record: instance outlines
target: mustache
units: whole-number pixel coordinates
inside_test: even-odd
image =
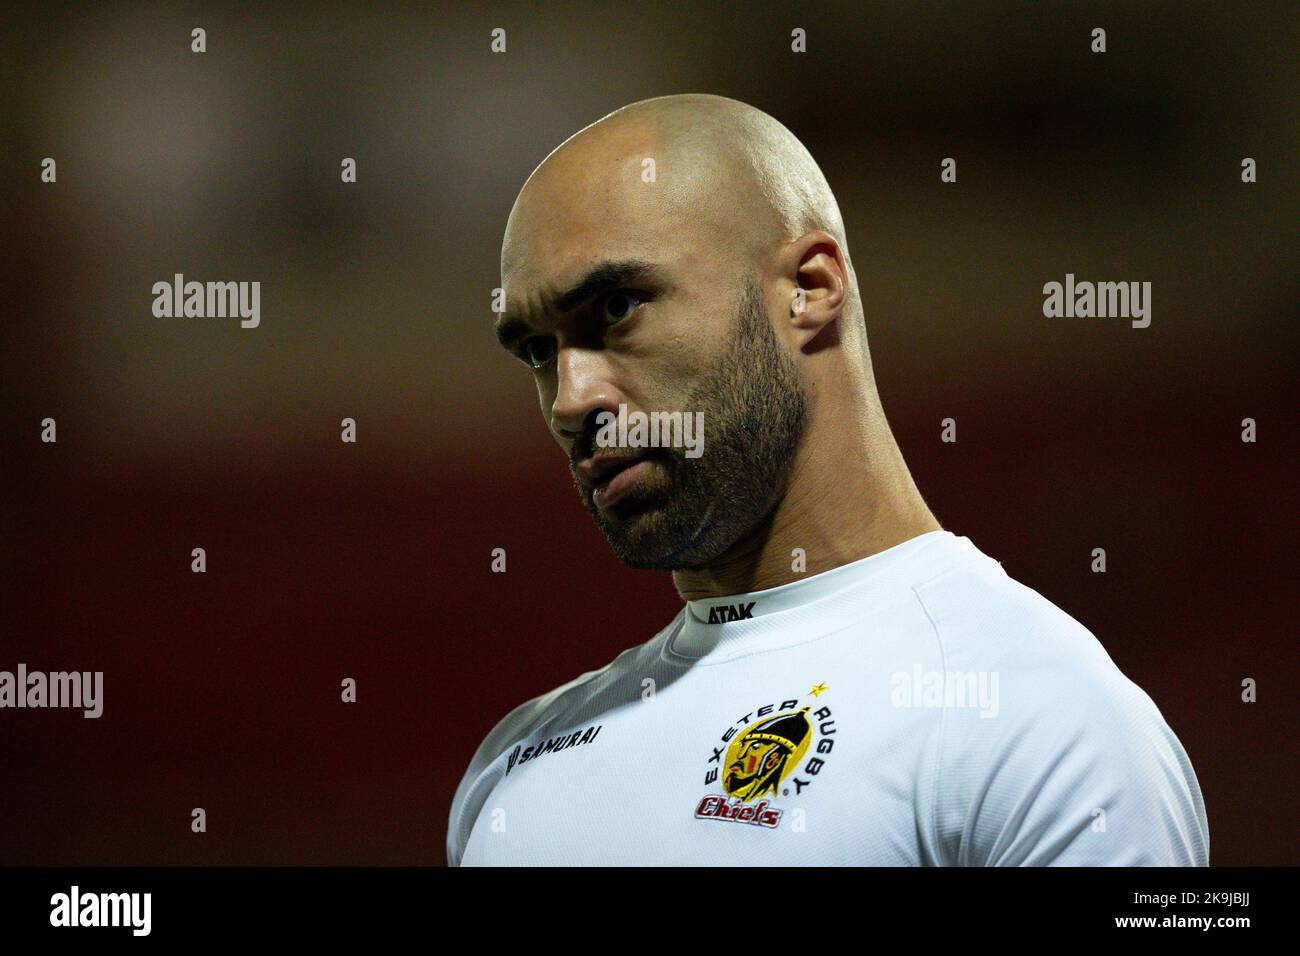
[[[579,463],[594,456],[598,448],[596,440],[600,427],[595,424],[595,412],[586,421],[582,430],[574,440],[569,453],[569,468],[576,474]],[[659,446],[606,446],[603,450],[623,450],[635,452],[644,460],[656,459],[671,465],[679,457],[685,458],[683,450],[669,446]]]

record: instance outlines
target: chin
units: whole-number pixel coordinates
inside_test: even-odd
[[[646,570],[670,571],[691,570],[706,566],[726,549],[713,549],[706,553],[700,548],[700,538],[669,534],[664,526],[669,523],[661,510],[656,510],[631,516],[614,527],[606,520],[601,523],[601,528],[619,560],[630,567]]]
[[[598,523],[619,560],[630,567],[647,570],[675,571],[680,565],[673,560],[675,553],[665,539],[663,515],[657,510],[636,513],[616,523],[607,517],[602,517]]]

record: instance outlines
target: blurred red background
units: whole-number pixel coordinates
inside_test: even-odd
[[[681,607],[668,576],[622,568],[578,501],[561,453],[548,441],[529,374],[497,348],[490,328],[501,232],[519,186],[553,146],[626,102],[673,92],[718,92],[764,108],[804,140],[837,191],[861,288],[881,399],[920,488],[940,520],[1092,629],[1121,669],[1150,694],[1189,752],[1206,798],[1213,864],[1295,863],[1295,322],[1298,306],[1293,7],[899,7],[828,3],[807,9],[662,6],[320,7],[297,11],[54,8],[5,30],[4,271],[0,669],[105,671],[104,717],[49,710],[0,711],[0,864],[440,864],[452,790],[483,735],[511,708],[651,637]],[[236,319],[154,319],[150,286],[178,271],[190,278],[262,282],[261,327],[243,331]],[[1082,279],[1152,281],[1153,322],[1043,318],[1041,286],[1070,272]],[[1091,27],[1107,27],[1110,53],[1089,53]],[[957,158],[958,184],[939,183],[939,160]],[[339,183],[341,158],[357,158],[358,183]],[[358,680],[357,705],[338,702],[342,678]],[[358,420],[358,444],[339,442],[341,418]],[[794,26],[808,30],[808,54],[788,51]],[[208,30],[208,53],[190,53],[192,27]],[[191,808],[207,809],[208,833],[190,833]],[[1259,162],[1259,183],[1239,181],[1244,156]],[[58,444],[38,440],[45,416],[58,420]],[[494,547],[507,548],[508,573],[489,573]],[[1089,572],[1092,548],[1107,549],[1108,573]],[[489,52],[495,26],[508,29],[508,53]],[[957,419],[958,443],[938,441],[944,417]],[[190,573],[193,547],[207,549],[208,573]],[[39,182],[45,156],[58,160],[58,183]],[[1244,417],[1257,419],[1259,442],[1239,440]],[[1246,677],[1259,682],[1258,704],[1239,700]]]

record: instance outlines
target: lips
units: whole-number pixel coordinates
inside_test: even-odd
[[[638,476],[648,468],[649,460],[643,455],[616,454],[587,459],[577,466],[578,477],[584,487],[592,496],[594,501],[603,508],[611,505],[629,489]]]
[[[607,455],[596,458],[590,458],[578,465],[577,470],[584,484],[589,490],[593,490],[601,485],[605,484],[617,473],[636,464],[643,459],[640,455]]]

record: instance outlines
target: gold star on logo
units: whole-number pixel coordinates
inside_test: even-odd
[[[821,693],[826,692],[828,689],[825,683],[823,682],[813,686],[810,691],[814,697],[819,697]]]

